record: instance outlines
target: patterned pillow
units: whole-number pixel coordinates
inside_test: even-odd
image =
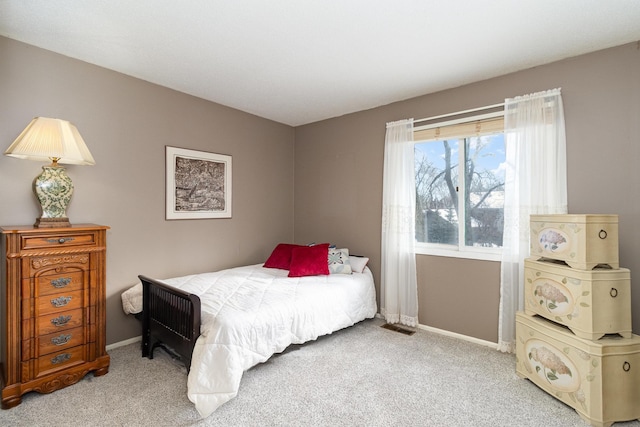
[[[352,272],[349,257],[349,253],[348,249],[344,248],[343,249],[329,248],[328,257],[328,264],[329,270],[331,274],[351,274]]]

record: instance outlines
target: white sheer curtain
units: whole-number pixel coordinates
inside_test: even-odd
[[[513,352],[515,348],[515,313],[523,308],[523,264],[530,251],[529,241],[530,237],[529,218],[530,214],[554,214],[567,212],[566,147],[563,107],[559,89],[536,93],[505,100],[505,126],[506,164],[503,249],[501,269],[501,280],[498,349],[504,352]]]
[[[417,282],[415,252],[415,175],[413,133],[413,119],[387,123],[385,143],[383,185],[382,240],[381,285],[381,313],[388,323],[400,323],[409,326],[418,326]]]

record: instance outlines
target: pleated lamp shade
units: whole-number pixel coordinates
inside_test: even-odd
[[[66,120],[40,117],[35,117],[4,153],[8,156],[37,161],[48,161],[56,159],[57,163],[81,165],[94,165],[95,162],[82,137],[75,126]]]

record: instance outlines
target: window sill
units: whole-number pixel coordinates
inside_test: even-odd
[[[500,250],[492,251],[460,251],[456,249],[450,249],[430,247],[417,244],[415,248],[416,254],[423,255],[438,256],[469,259],[490,261],[499,262],[501,261],[502,254]]]

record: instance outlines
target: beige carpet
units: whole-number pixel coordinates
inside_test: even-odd
[[[490,348],[421,330],[410,336],[382,328],[383,321],[375,318],[301,346],[295,346],[246,372],[238,396],[225,404],[205,420],[200,419],[186,394],[186,369],[158,349],[154,361],[140,357],[139,343],[111,350],[111,372],[100,378],[90,374],[74,386],[46,395],[31,393],[24,396],[22,405],[0,412],[0,426],[440,426],[582,426],[588,425],[573,410],[545,393],[528,381],[515,376],[515,356],[500,353]],[[632,421],[614,426],[640,426],[640,422]]]

